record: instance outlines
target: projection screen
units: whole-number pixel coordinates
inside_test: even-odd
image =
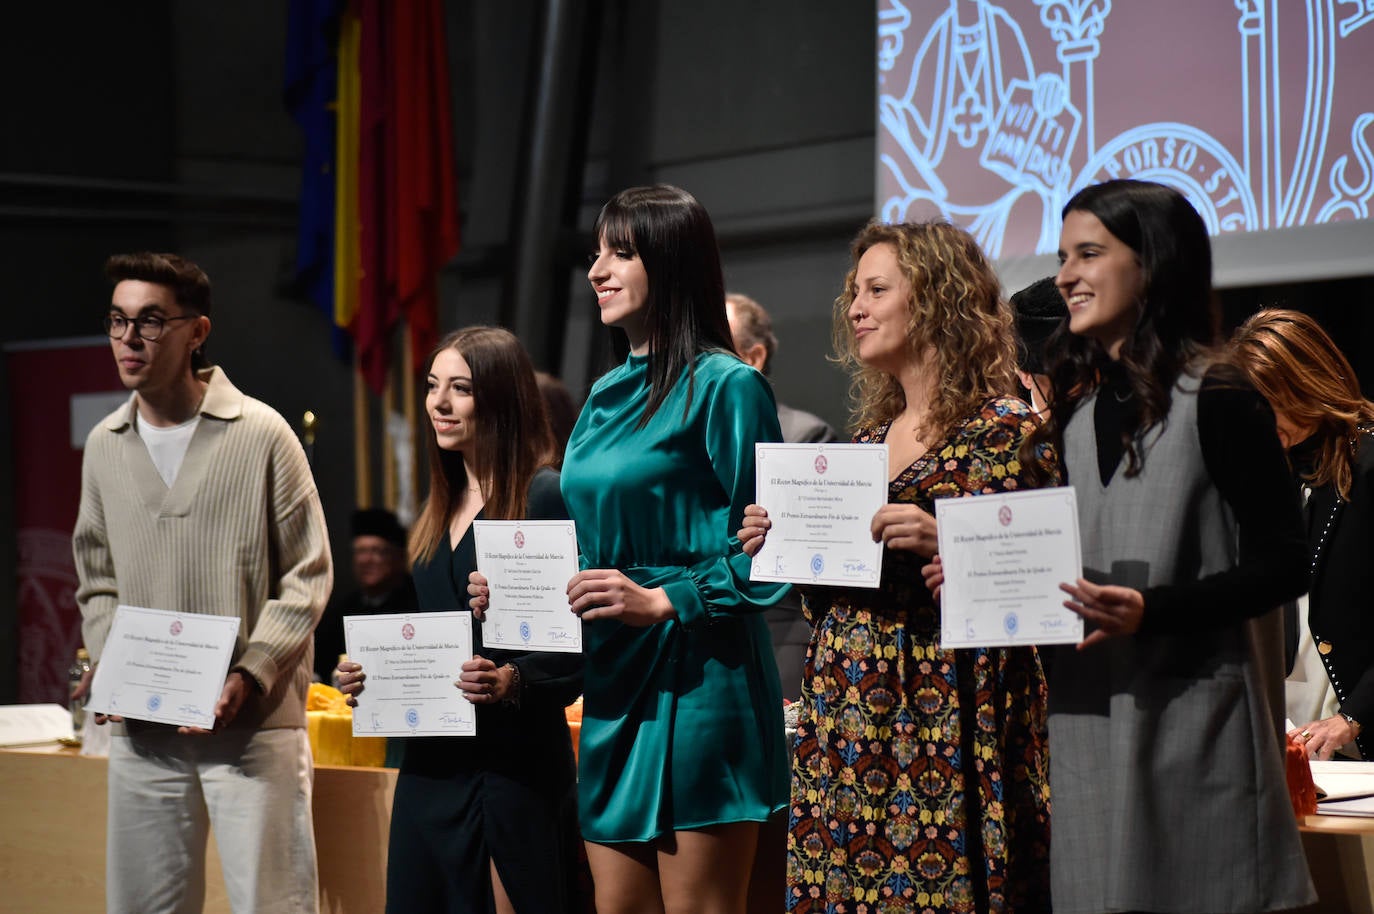
[[[1055,271],[1061,206],[1081,186],[1116,177],[1136,177],[1172,185],[1191,199],[1215,236],[1217,285],[1232,286],[1374,274],[1374,226],[1368,214],[1374,183],[1374,0],[878,0],[878,215],[887,222],[944,217],[972,231],[996,261],[1008,291]]]

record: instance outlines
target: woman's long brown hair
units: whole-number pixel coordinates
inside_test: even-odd
[[[1302,312],[1268,308],[1253,315],[1238,328],[1227,349],[1227,358],[1268,401],[1275,412],[1286,416],[1298,426],[1312,428],[1318,438],[1315,461],[1305,481],[1316,487],[1333,483],[1341,498],[1348,501],[1359,431],[1374,424],[1374,403],[1362,395],[1354,370],[1343,353],[1317,321]]]
[[[455,349],[467,363],[472,376],[476,452],[474,456],[480,477],[477,481],[485,495],[484,515],[490,519],[520,519],[526,513],[529,485],[537,470],[554,462],[555,446],[546,411],[529,357],[515,335],[500,327],[476,326],[457,331],[444,338],[430,356],[429,365],[444,349]],[[428,562],[443,539],[468,482],[461,454],[441,449],[431,426],[427,436],[430,473],[429,494],[409,537],[409,556],[412,564]]]

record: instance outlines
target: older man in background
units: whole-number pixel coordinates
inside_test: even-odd
[[[802,615],[800,598],[794,588],[778,604],[763,611],[772,640],[784,698],[792,702],[799,698],[806,649],[810,639],[811,627]],[[744,361],[767,376],[778,345],[767,310],[749,296],[731,292],[726,295],[727,315],[736,349]],[[777,410],[784,441],[788,443],[829,442],[839,440],[835,430],[820,417],[778,402]]]

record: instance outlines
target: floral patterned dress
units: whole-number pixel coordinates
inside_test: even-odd
[[[880,589],[804,588],[804,606],[814,628],[806,660],[793,767],[787,862],[787,911],[832,914],[890,914],[916,912],[1049,911],[1049,808],[1045,678],[1035,648],[940,649],[938,612],[919,572],[924,560],[909,551],[886,551]],[[934,499],[1018,490],[1026,485],[1017,452],[1036,421],[1023,401],[997,397],[899,475],[890,485],[889,501],[914,504],[932,513]],[[883,442],[887,425],[859,433],[857,442]],[[1057,465],[1048,449],[1038,456],[1048,467]]]

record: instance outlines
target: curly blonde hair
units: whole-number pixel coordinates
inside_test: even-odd
[[[852,429],[871,428],[894,419],[906,406],[904,393],[896,377],[861,363],[848,311],[857,294],[856,275],[859,261],[868,250],[880,244],[891,245],[911,289],[907,323],[908,352],[914,361],[928,350],[934,353],[936,387],[928,415],[919,432],[928,445],[949,432],[959,422],[977,412],[987,398],[1015,394],[1015,349],[1012,311],[1001,295],[999,279],[972,235],[946,222],[887,224],[874,221],[862,229],[851,245],[852,262],[842,292],[833,305],[833,338],[837,361],[851,373]]]

